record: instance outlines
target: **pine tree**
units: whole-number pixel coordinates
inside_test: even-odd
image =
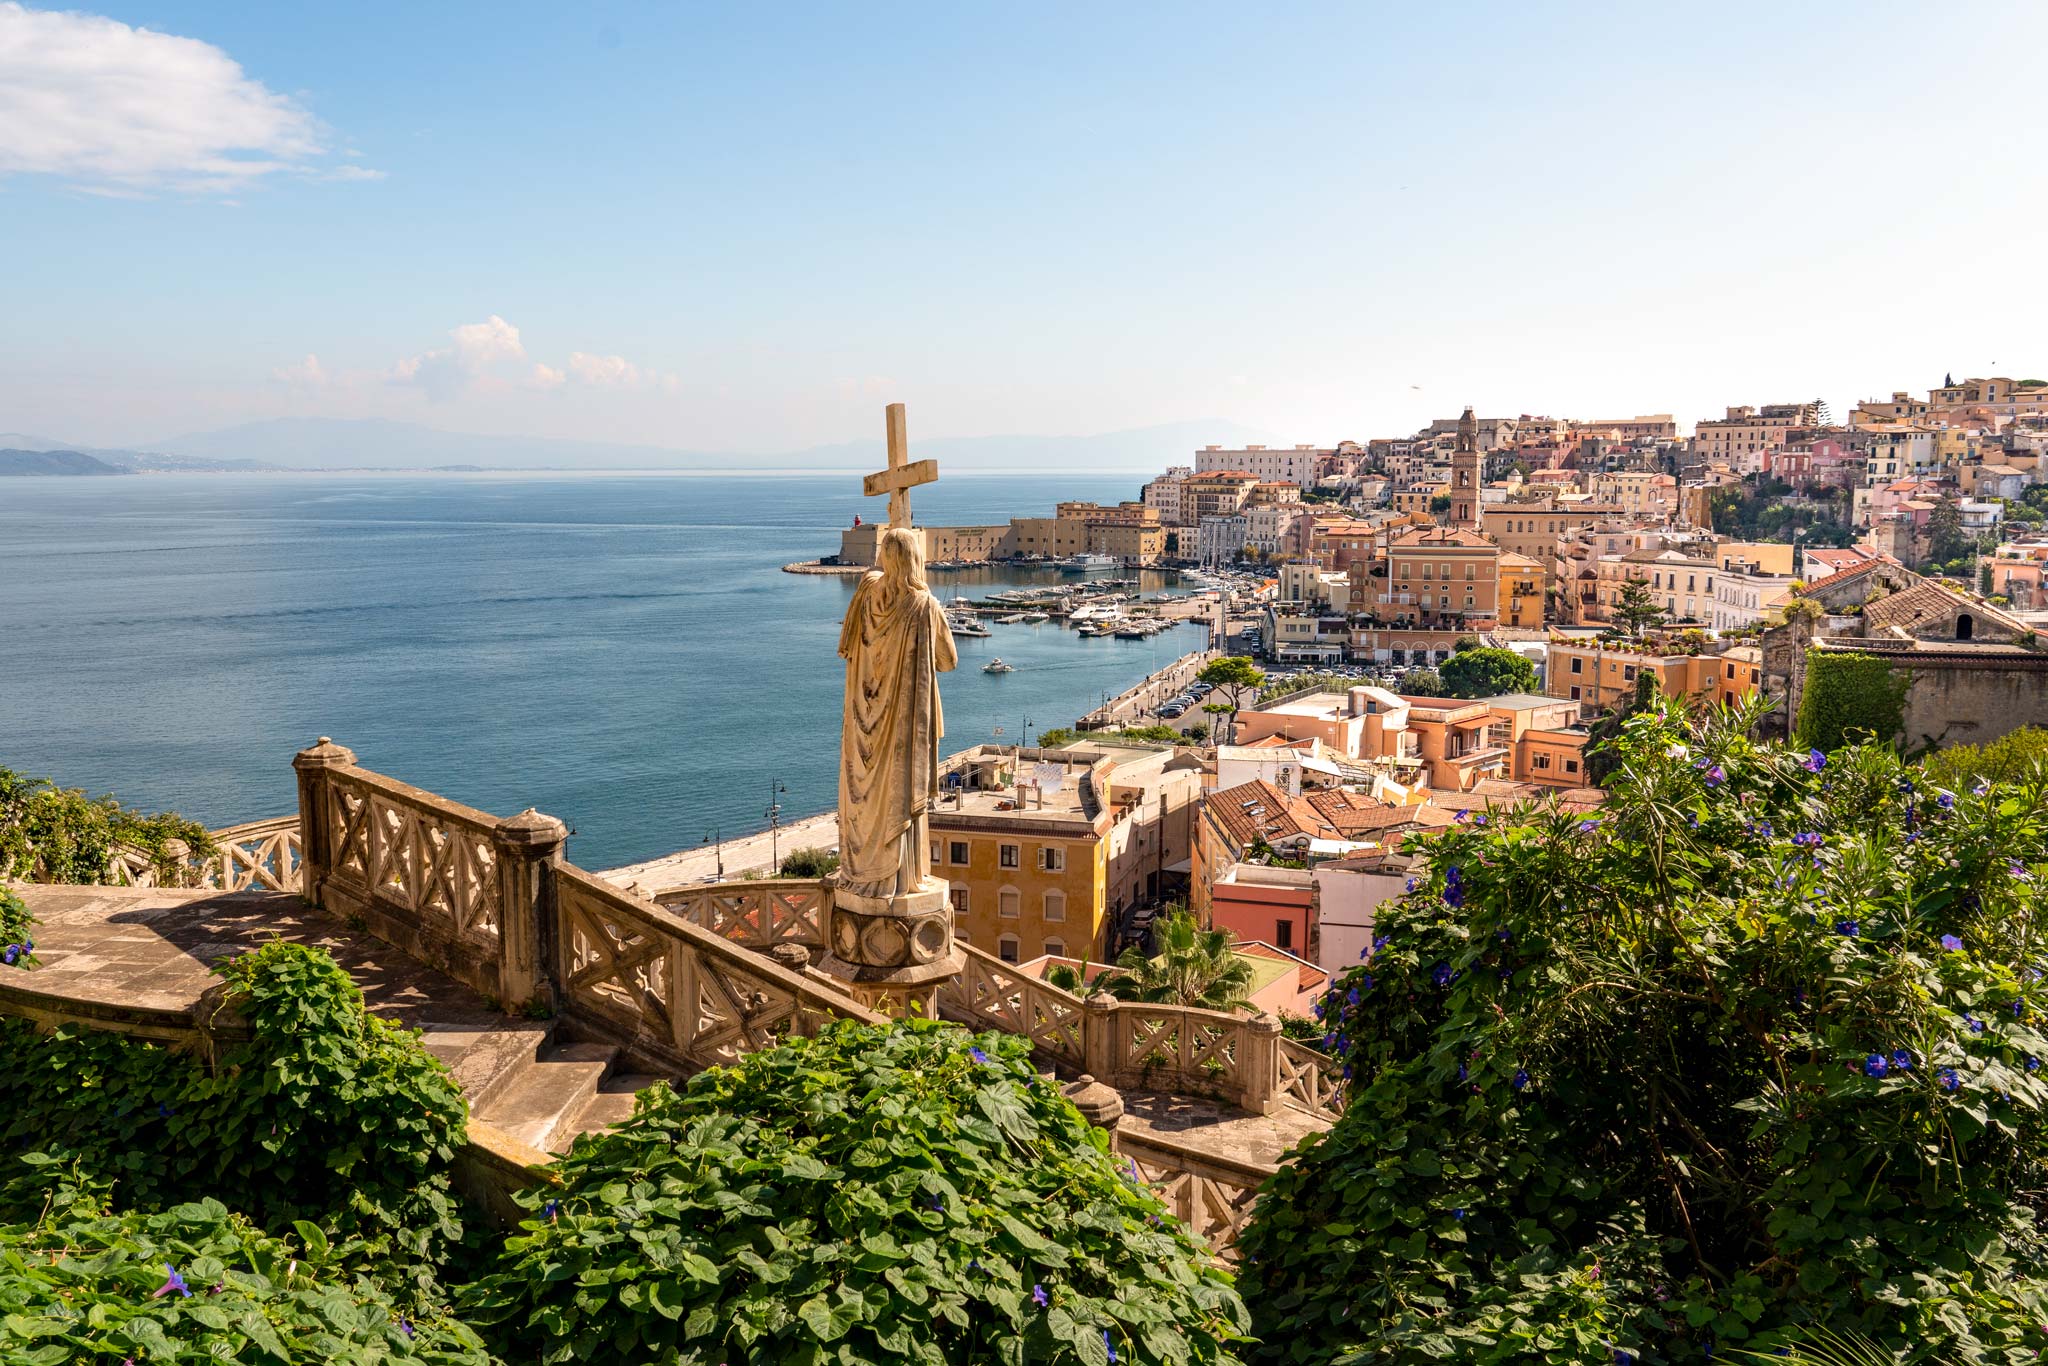
[[[1959,507],[1952,496],[1944,494],[1929,515],[1929,559],[1931,564],[1940,565],[1965,557],[1974,549],[1974,544],[1963,530]]]
[[[1626,627],[1632,636],[1640,637],[1646,628],[1661,623],[1664,619],[1664,613],[1651,596],[1648,582],[1640,577],[1625,581],[1610,615],[1617,622]]]

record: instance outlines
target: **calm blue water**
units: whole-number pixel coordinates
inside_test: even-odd
[[[323,733],[355,748],[362,764],[501,815],[532,805],[573,824],[572,859],[604,868],[762,827],[770,780],[783,782],[786,818],[823,810],[834,801],[841,676],[835,637],[853,579],[782,574],[780,565],[836,550],[839,529],[882,504],[862,499],[855,475],[796,476],[166,476],[0,480],[0,765],[221,825],[295,810],[291,755]],[[1154,667],[1202,644],[1202,628],[1184,626],[1142,642],[1082,638],[1050,625],[996,627],[990,640],[961,640],[962,668],[942,680],[950,749],[1071,720]],[[980,522],[1049,511],[1056,499],[1135,497],[1134,479],[949,476],[914,495],[921,522]],[[939,596],[1059,576],[979,570],[932,576]],[[1020,671],[986,676],[979,666],[998,653]]]

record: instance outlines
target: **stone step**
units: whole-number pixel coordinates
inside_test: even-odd
[[[579,1112],[573,1128],[564,1133],[564,1147],[578,1134],[598,1132],[624,1121],[633,1113],[637,1093],[663,1079],[652,1073],[615,1073],[607,1078]]]
[[[563,1151],[574,1137],[576,1121],[610,1073],[620,1051],[615,1046],[591,1043],[573,1043],[550,1046],[537,1060],[524,1066],[488,1105],[474,1111],[479,1119],[528,1146],[545,1151]]]

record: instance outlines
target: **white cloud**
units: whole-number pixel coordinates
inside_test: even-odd
[[[305,108],[247,75],[227,53],[210,44],[83,13],[33,10],[10,0],[0,0],[0,173],[58,176],[96,194],[131,195],[156,191],[227,194],[280,172],[339,179],[372,179],[382,174],[359,167],[322,168],[322,126]]]
[[[530,387],[546,390],[558,387],[564,383],[565,376],[563,371],[538,362],[534,366],[528,381]]]
[[[568,362],[568,374],[578,382],[591,387],[609,389],[656,389],[668,393],[678,392],[681,387],[680,377],[639,366],[618,355],[598,355],[579,351],[571,353]]]
[[[492,380],[491,370],[501,362],[524,359],[525,353],[518,328],[494,314],[483,322],[457,326],[449,333],[455,345],[430,351],[398,361],[386,375],[393,384],[419,386],[435,401],[451,398],[472,386]]]
[[[330,378],[316,355],[308,353],[299,364],[273,370],[273,378],[294,388],[321,388],[328,384]]]

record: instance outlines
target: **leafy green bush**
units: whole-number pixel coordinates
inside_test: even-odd
[[[73,1188],[59,1192],[48,1212],[28,1223],[0,1224],[0,1359],[12,1366],[69,1366],[73,1363],[286,1362],[418,1362],[452,1366],[487,1366],[491,1359],[472,1330],[442,1315],[421,1315],[339,1264],[319,1230],[308,1224],[291,1243],[263,1234],[213,1198],[152,1213],[107,1213],[93,1196]]]
[[[661,1087],[642,1093],[634,1118],[604,1135],[583,1137],[558,1165],[561,1190],[522,1197],[539,1215],[508,1243],[509,1259],[471,1294],[471,1321],[502,1324],[511,1360],[574,1361],[925,1363],[941,1366],[1002,1362],[1230,1362],[1246,1317],[1229,1279],[1108,1151],[1105,1133],[1091,1127],[1029,1065],[1027,1040],[918,1021],[883,1028],[846,1022],[694,1077],[680,1094]]]
[[[2035,1208],[2048,1176],[2040,938],[2048,788],[2038,775],[2020,786],[1937,792],[1884,745],[1813,755],[1747,739],[1757,708],[1713,714],[1692,730],[1669,700],[1627,721],[1607,807],[1584,817],[1533,806],[1477,818],[1421,845],[1429,865],[1405,897],[1380,907],[1381,944],[1325,1000],[1326,1043],[1353,1077],[1346,1115],[1271,1181],[1243,1238],[1246,1290],[1267,1360],[1309,1362],[1695,1362],[1750,1349],[1768,1355],[1826,1331],[1881,1339],[1898,1360],[2031,1362],[2048,1340]]]
[[[111,1183],[122,1207],[149,1210],[209,1196],[227,1196],[260,1226],[279,1233],[303,1219],[317,1224],[336,1240],[338,1257],[409,1276],[424,1293],[448,1242],[461,1234],[446,1174],[455,1146],[463,1142],[466,1111],[455,1081],[409,1032],[368,1015],[359,989],[324,951],[278,941],[220,967],[254,1037],[225,1046],[212,1062],[119,1034],[65,1028],[46,1034],[21,1018],[0,1021],[0,1069],[9,1079],[9,1106],[0,1113],[0,1148],[54,1154]],[[42,1199],[36,1173],[10,1161],[0,1168],[0,1217],[26,1218]]]
[[[1928,783],[1957,792],[1983,781],[2004,783],[2027,782],[2048,763],[2048,729],[2025,727],[1982,745],[1957,745],[1945,748],[1925,758],[1922,765]]]
[[[1533,691],[1538,683],[1532,663],[1512,650],[1488,647],[1463,648],[1462,640],[1459,649],[1438,668],[1439,678],[1456,698],[1481,698]]]
[[[32,930],[34,920],[21,898],[4,885],[0,885],[0,965],[26,968],[34,965]]]
[[[1903,730],[1905,697],[1911,681],[1907,673],[1893,668],[1886,660],[1869,654],[1808,650],[1807,677],[1794,732],[1802,744],[1830,752],[1843,745],[1868,740],[1889,743]]]
[[[779,872],[782,877],[821,878],[834,874],[840,864],[840,856],[825,849],[809,847],[794,850],[782,859]]]
[[[30,778],[0,767],[0,877],[88,885],[103,883],[116,845],[141,849],[150,859],[162,884],[174,885],[182,878],[186,855],[209,859],[218,850],[204,826],[173,813],[148,814],[123,808],[112,796],[89,798],[82,790],[59,788],[44,778]]]

